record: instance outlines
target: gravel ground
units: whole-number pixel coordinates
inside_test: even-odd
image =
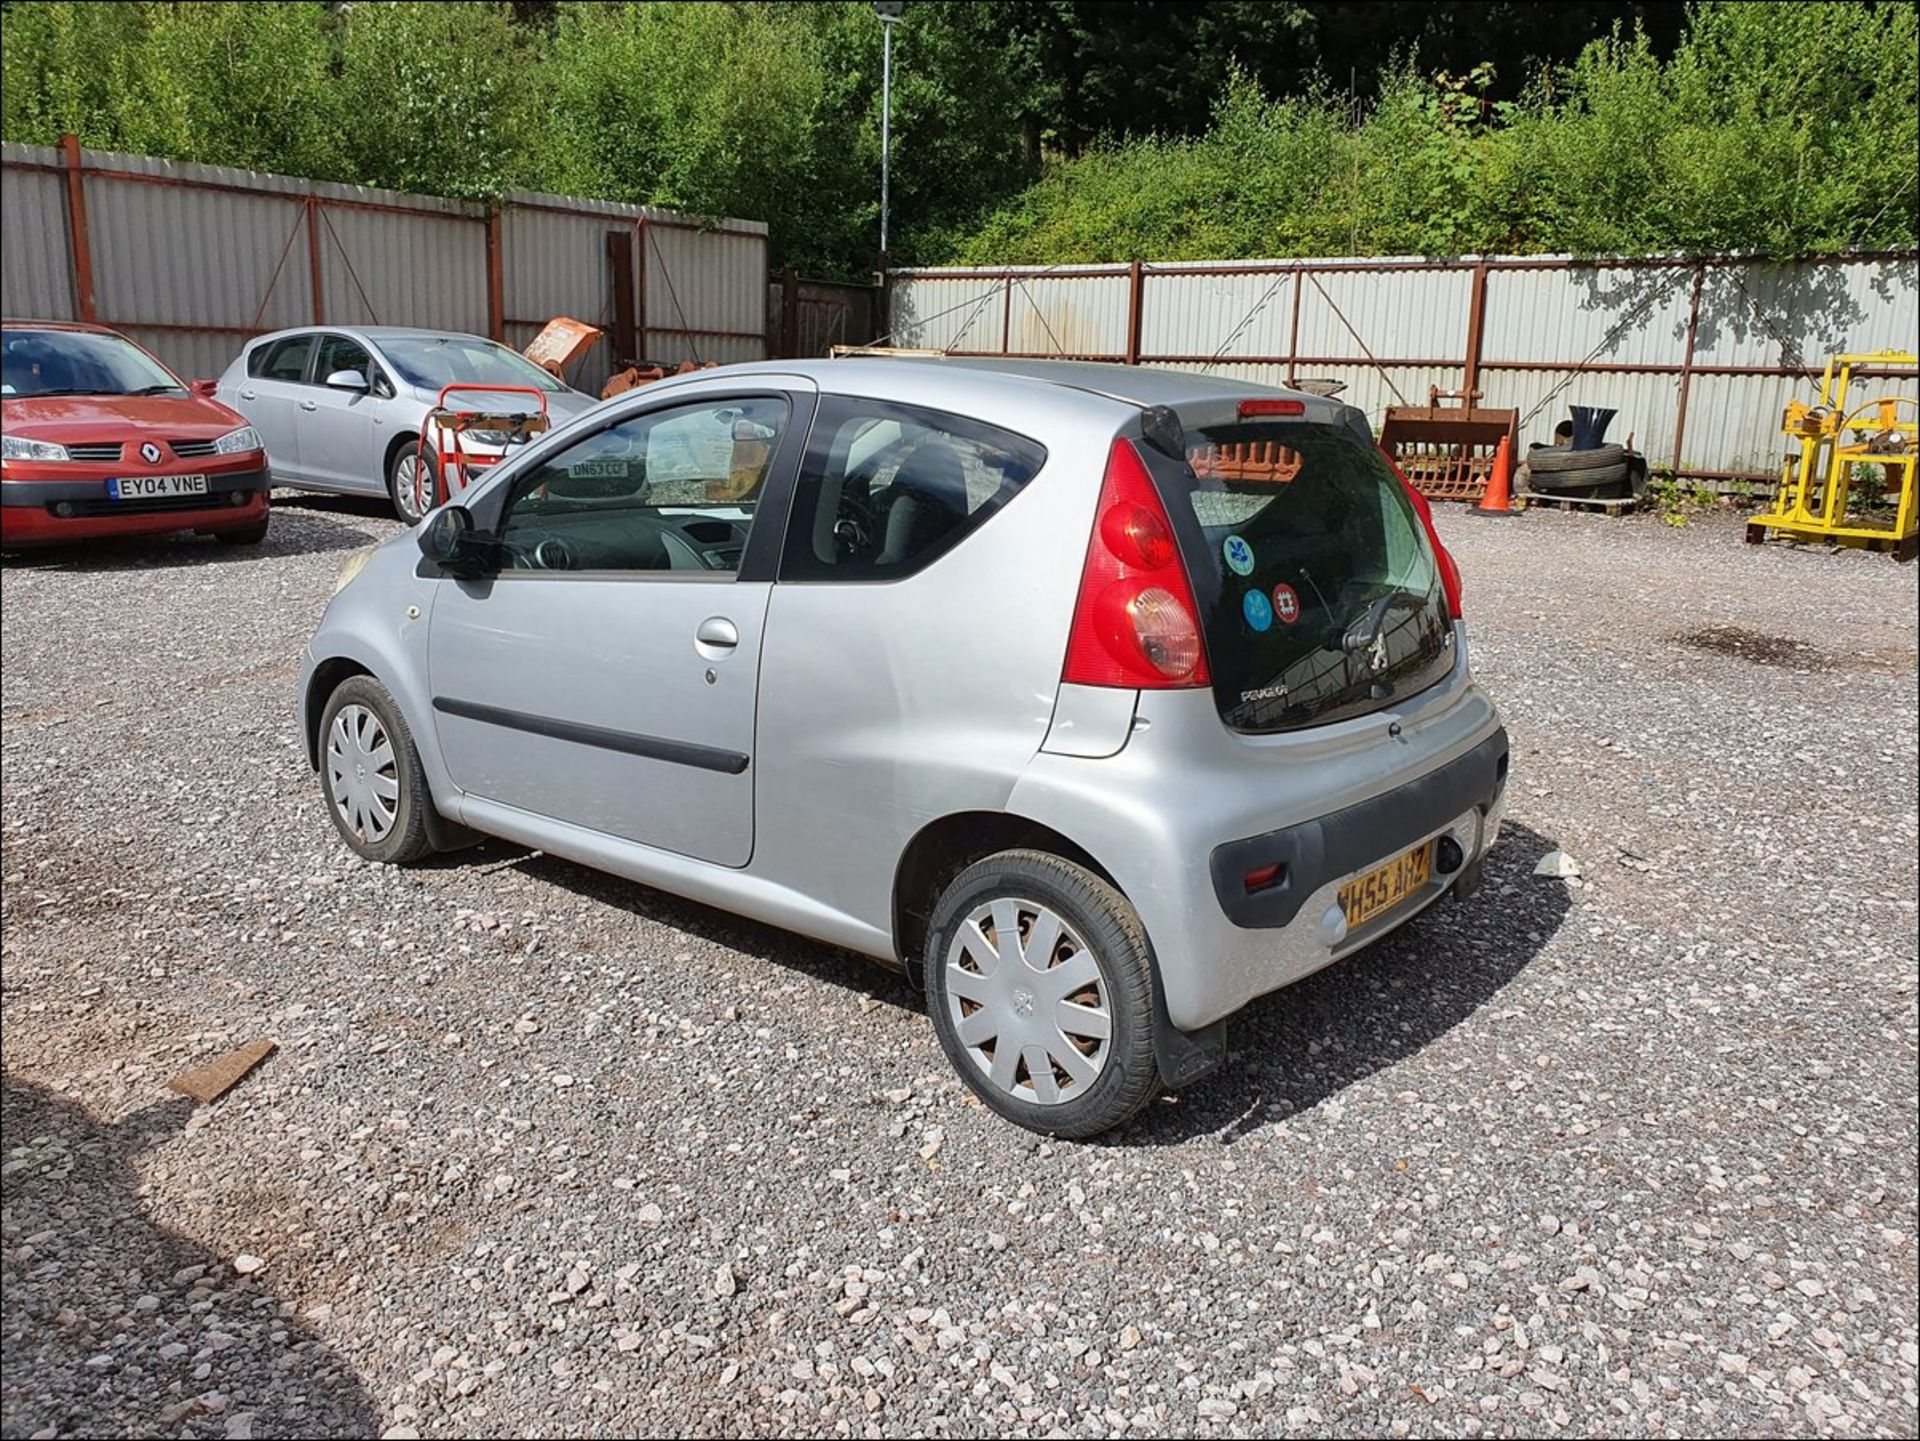
[[[497,843],[405,872],[359,865],[333,837],[292,727],[290,679],[344,552],[393,526],[350,504],[285,504],[257,555],[191,541],[8,563],[4,576],[5,1435],[558,1434],[1914,1434],[1916,1425],[1916,573],[1877,556],[1744,548],[1733,520],[1664,525],[1541,513],[1502,525],[1442,517],[1466,573],[1478,665],[1515,739],[1512,817],[1483,891],[1249,1011],[1229,1068],[1101,1144],[1046,1144],[969,1105],[904,983],[849,956]],[[218,1105],[196,1108],[162,1089],[169,1075],[260,1035],[280,1050]],[[1534,861],[1559,846],[1581,862],[1578,880],[1535,878]]]

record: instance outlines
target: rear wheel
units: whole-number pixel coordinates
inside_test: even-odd
[[[971,866],[950,885],[935,908],[925,959],[926,998],[941,1045],[967,1085],[996,1113],[1030,1130],[1073,1138],[1093,1136],[1125,1122],[1152,1100],[1161,1087],[1153,1046],[1152,958],[1143,925],[1119,891],[1087,869],[1044,852],[1007,850]]]
[[[320,722],[321,781],[330,816],[350,848],[365,860],[404,865],[422,858],[433,849],[425,826],[431,800],[411,733],[388,691],[369,675],[354,675],[342,683],[328,700]]]

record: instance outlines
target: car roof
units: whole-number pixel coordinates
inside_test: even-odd
[[[120,332],[106,326],[87,322],[12,318],[0,319],[0,326],[11,329],[43,330],[116,335]]]
[[[295,335],[326,331],[361,337],[374,341],[401,338],[417,338],[432,339],[457,338],[489,340],[484,336],[472,332],[403,326],[367,325],[313,322],[287,327],[249,338],[248,345]]]
[[[871,383],[925,382],[935,370],[966,377],[970,388],[997,385],[1030,398],[1042,387],[1073,390],[1143,408],[1158,405],[1179,407],[1259,396],[1297,396],[1308,401],[1319,399],[1305,393],[1197,372],[1108,363],[926,354],[902,352],[896,355],[856,354],[829,360],[767,360],[724,366],[726,374],[800,375],[816,382],[824,391],[857,391]],[[657,383],[713,377],[717,371],[705,370]]]

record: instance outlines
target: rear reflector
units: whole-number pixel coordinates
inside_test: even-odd
[[[1253,894],[1272,888],[1284,878],[1285,866],[1279,862],[1248,871],[1242,879],[1246,893]]]
[[[1259,399],[1241,401],[1238,406],[1238,416],[1242,419],[1264,416],[1302,416],[1305,412],[1304,402],[1291,399]]]

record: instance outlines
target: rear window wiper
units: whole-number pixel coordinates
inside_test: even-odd
[[[1371,648],[1379,639],[1389,614],[1396,609],[1420,610],[1427,604],[1428,596],[1400,588],[1378,598],[1347,627],[1340,640],[1342,653],[1352,654]]]

